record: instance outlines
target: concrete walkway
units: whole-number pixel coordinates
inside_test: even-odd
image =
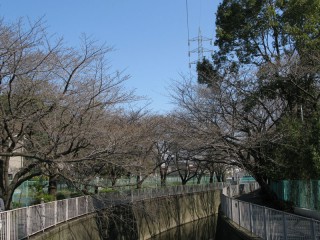
[[[248,202],[259,205],[274,209],[291,213],[294,213],[292,205],[289,204],[279,200],[277,201],[273,201],[269,200],[262,194],[260,189],[259,189],[250,193],[241,195],[241,196],[235,198],[243,201]]]

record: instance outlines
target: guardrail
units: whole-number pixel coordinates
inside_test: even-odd
[[[214,183],[216,184],[184,186],[177,186],[164,188],[146,189],[107,193],[90,196],[85,196],[61,200],[12,210],[3,212],[0,213],[0,240],[14,240],[25,239],[48,228],[86,214],[92,213],[98,210],[113,206],[120,203],[130,203],[141,200],[146,199],[162,197],[166,196],[183,194],[208,191],[222,188],[228,185],[224,183]]]
[[[320,221],[295,215],[251,203],[242,201],[227,196],[225,195],[234,196],[234,194],[226,194],[232,191],[235,193],[239,190],[224,188],[221,203],[221,209],[224,215],[241,227],[245,228],[253,234],[267,240],[281,239],[285,240],[294,239],[304,240],[308,239],[313,240],[319,239],[320,235]]]

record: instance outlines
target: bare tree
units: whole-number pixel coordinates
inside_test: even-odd
[[[174,124],[174,119],[169,115],[165,116],[156,116],[158,122],[155,133],[155,144],[154,151],[155,167],[158,168],[160,179],[160,184],[162,187],[166,186],[167,176],[173,171],[172,167],[174,166],[174,154],[173,149],[175,145],[175,138],[172,126],[173,122]]]
[[[113,49],[103,46],[98,46],[84,36],[80,49],[70,48],[65,47],[60,39],[53,44],[39,21],[26,28],[21,21],[15,24],[10,25],[0,22],[0,95],[1,99],[0,106],[1,141],[0,148],[0,194],[3,198],[7,209],[9,209],[13,192],[21,183],[35,176],[43,174],[54,177],[65,165],[92,159],[103,152],[94,142],[100,131],[98,128],[107,111],[111,111],[117,106],[133,99],[132,94],[124,91],[120,84],[128,78],[116,72],[112,73],[106,63],[105,55]],[[24,158],[24,165],[14,176],[10,183],[9,178],[9,163],[12,156],[20,156]],[[53,192],[55,187],[53,181],[50,186]]]
[[[255,80],[255,76],[248,73],[240,75],[229,74],[222,79],[213,80],[211,88],[204,85],[193,84],[187,79],[182,83],[177,83],[173,97],[183,113],[179,115],[193,131],[193,138],[197,138],[199,142],[198,146],[205,150],[209,150],[216,153],[216,163],[220,163],[234,165],[248,170],[257,180],[263,186],[267,186],[266,169],[272,163],[277,164],[268,155],[268,146],[272,143],[276,142],[281,136],[276,130],[276,123],[282,115],[285,105],[281,99],[262,99],[256,98],[250,99],[257,86]]]
[[[159,166],[160,184],[163,187],[165,187],[168,174],[170,173],[169,169],[173,162],[173,155],[171,151],[170,150],[170,142],[169,142],[165,140],[161,140],[163,141],[156,142],[155,146],[156,156],[155,155],[156,162],[156,166]]]

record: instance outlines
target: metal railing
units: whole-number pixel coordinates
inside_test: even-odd
[[[245,228],[253,234],[267,240],[287,240],[291,239],[300,240],[306,240],[308,239],[313,240],[320,239],[320,221],[295,215],[251,203],[238,200],[229,196],[239,195],[237,194],[226,194],[232,192],[228,188],[224,188],[221,203],[221,209],[224,215],[241,227]],[[238,191],[233,189],[233,193]]]
[[[222,188],[228,186],[224,183],[213,183],[215,184],[187,186],[176,186],[164,188],[146,189],[107,193],[90,196],[84,196],[56,201],[12,210],[3,212],[0,212],[0,240],[16,240],[28,238],[30,236],[43,231],[48,228],[86,214],[92,213],[98,210],[110,207],[122,203],[129,203],[145,199],[155,198],[173,195],[186,194],[190,193],[203,192]]]
[[[34,234],[42,231],[47,228],[54,226],[57,224],[67,221],[73,218],[87,214],[94,211],[94,208],[92,200],[90,196],[83,196],[76,198],[68,199],[46,203],[41,204],[17,209],[3,212],[0,213],[0,240],[23,239]]]

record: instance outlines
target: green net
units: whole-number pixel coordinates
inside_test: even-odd
[[[296,207],[305,208],[315,210],[320,210],[320,180],[284,180],[282,181],[276,181],[271,183],[271,188],[277,195],[279,199],[293,202]]]

